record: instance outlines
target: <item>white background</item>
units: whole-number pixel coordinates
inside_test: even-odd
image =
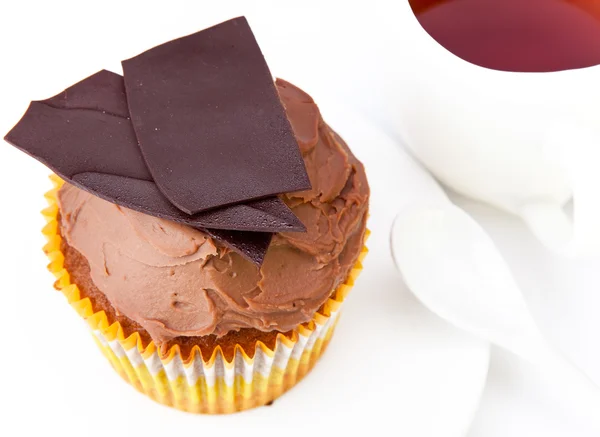
[[[439,400],[455,389],[455,404],[468,403],[473,398],[464,393],[477,391],[478,382],[459,379],[466,391],[452,386],[452,374],[440,373],[441,343],[454,354],[476,346],[468,337],[445,325],[417,304],[403,288],[400,277],[391,273],[371,291],[369,277],[357,288],[344,313],[333,346],[311,377],[273,406],[229,418],[194,417],[148,403],[113,375],[71,310],[50,288],[51,279],[41,267],[46,263],[39,248],[43,242],[37,230],[43,222],[37,212],[43,205],[40,195],[47,187],[44,168],[5,144],[0,146],[0,187],[3,203],[0,225],[5,233],[0,259],[3,278],[0,299],[1,367],[4,389],[0,389],[0,419],[19,428],[6,435],[23,435],[34,430],[90,435],[123,435],[125,431],[161,435],[178,426],[177,431],[202,433],[242,427],[254,432],[269,424],[276,431],[307,434],[312,429],[372,429],[403,429],[401,423],[423,418],[420,429],[415,422],[412,435],[426,435],[436,421],[448,420],[435,409],[437,398],[418,399],[418,387],[413,387],[415,406],[433,404],[431,415],[424,406],[418,415],[395,391],[381,387],[383,376],[392,375],[408,361],[413,363],[414,379],[440,383]],[[187,34],[237,15],[247,15],[274,74],[298,84],[319,99],[333,102],[334,119],[346,114],[344,106],[377,122],[386,92],[378,87],[389,63],[402,63],[402,45],[412,43],[401,31],[407,10],[402,0],[372,2],[310,1],[294,2],[270,1],[110,2],[3,2],[0,9],[3,24],[0,28],[0,133],[5,134],[27,107],[29,100],[46,98],[102,68],[120,71],[119,62],[159,43]],[[566,352],[600,382],[599,309],[600,262],[570,263],[547,254],[516,219],[475,203],[455,196],[456,201],[476,217],[488,230],[507,259],[542,328]],[[500,350],[492,349],[490,372],[481,404],[468,435],[472,437],[542,435],[546,436],[589,435],[585,423],[578,423],[560,397],[560,383]],[[382,344],[380,332],[396,330],[403,363],[361,375],[361,386],[348,382],[358,371],[372,368],[364,361],[354,369],[341,364],[349,349]],[[65,371],[55,352],[75,343],[90,359]],[[383,139],[368,146],[369,154],[387,153]],[[459,411],[468,416],[468,406],[448,405],[448,412]],[[390,209],[398,192],[395,188],[384,196]],[[429,352],[431,366],[424,366],[419,359]],[[375,313],[365,320],[363,311],[371,306]],[[381,272],[372,260],[370,277]],[[370,126],[365,123],[363,135],[373,136]],[[132,423],[128,409],[138,413]],[[315,390],[327,383],[327,391]],[[60,340],[49,345],[47,338]],[[409,382],[411,375],[399,375]],[[32,365],[42,359],[44,366]]]

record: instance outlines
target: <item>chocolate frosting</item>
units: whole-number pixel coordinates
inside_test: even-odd
[[[281,197],[308,229],[306,233],[281,233],[275,235],[260,268],[204,233],[191,227],[117,206],[67,183],[59,192],[62,232],[68,243],[88,259],[92,279],[118,312],[139,323],[159,345],[177,336],[222,335],[241,328],[253,328],[264,331],[287,331],[309,320],[348,274],[362,248],[368,209],[369,189],[363,166],[352,154],[342,139],[325,124],[312,98],[296,87],[282,80],[276,80],[276,86],[299,144],[312,186],[311,190],[285,195]]]

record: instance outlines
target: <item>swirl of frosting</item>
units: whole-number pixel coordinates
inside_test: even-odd
[[[291,84],[278,79],[276,85],[299,144],[312,185],[312,190],[281,196],[307,228],[307,233],[284,233],[275,235],[261,269],[194,228],[124,209],[65,183],[58,195],[61,217],[61,232],[69,245],[80,253],[89,263],[91,279],[118,313],[126,316],[143,327],[158,345],[178,336],[222,335],[243,328],[285,332],[311,319],[339,284],[344,281],[362,249],[368,208],[369,189],[363,166],[354,156],[340,137],[325,124],[316,105],[310,96]]]

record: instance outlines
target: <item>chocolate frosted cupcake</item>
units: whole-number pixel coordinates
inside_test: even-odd
[[[330,340],[341,304],[361,268],[366,235],[369,189],[364,170],[340,137],[325,124],[311,96],[281,79],[274,83],[246,21],[242,17],[160,46],[124,62],[124,77],[103,70],[50,99],[32,104],[23,118],[5,139],[46,164],[61,177],[54,177],[57,188],[48,194],[47,250],[58,287],[90,325],[101,349],[116,369],[130,383],[159,402],[192,412],[228,413],[266,404],[295,384],[312,367]]]

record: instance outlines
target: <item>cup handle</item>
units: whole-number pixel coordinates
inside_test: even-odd
[[[554,252],[564,254],[572,252],[574,226],[571,219],[566,214],[561,206],[553,203],[541,202],[536,201],[527,204],[522,207],[520,211],[520,215],[537,239],[548,248]]]
[[[521,215],[533,233],[548,248],[560,254],[570,256],[600,256],[600,135],[577,125],[557,125],[552,129],[545,146],[546,158],[563,169],[569,180],[573,197],[573,219],[568,216],[561,205],[550,201],[531,201],[521,207]]]

